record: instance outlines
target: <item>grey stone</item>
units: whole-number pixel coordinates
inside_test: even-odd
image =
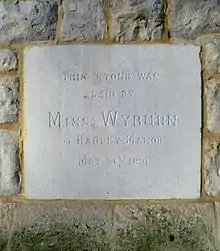
[[[27,1],[18,1],[13,0],[11,1],[0,1],[0,42],[18,42],[48,40],[55,38],[57,19],[58,19],[58,5],[53,1],[49,1],[47,0],[43,1],[39,0]]]
[[[219,196],[220,194],[220,142],[217,140],[211,140],[207,143],[206,148],[205,158],[206,176],[206,183],[205,188],[208,195],[213,196]]]
[[[5,196],[14,195],[18,193],[20,188],[20,179],[19,166],[20,168],[19,161],[18,141],[18,137],[17,133],[13,132],[5,131],[0,131],[0,150],[1,148],[0,157],[0,195]]]
[[[0,51],[0,71],[15,70],[17,69],[17,62],[18,64],[17,56],[16,52],[13,50],[7,49],[3,49],[1,50]]]
[[[214,209],[215,222],[216,228],[216,242],[218,249],[216,250],[219,250],[220,248],[220,204],[219,202],[215,202],[214,205],[213,209]]]
[[[5,123],[16,122],[18,121],[19,113],[19,88],[18,79],[13,77],[3,76],[1,76],[0,79],[0,123]]]
[[[213,209],[211,204],[192,204],[181,203],[177,204],[171,204],[151,205],[143,204],[120,206],[116,206],[114,214],[114,227],[116,234],[114,240],[115,250],[128,251],[126,250],[173,251],[217,251],[216,235],[216,229]]]
[[[117,41],[122,41],[120,42],[135,40],[152,40],[161,38],[164,24],[164,12],[162,0],[112,0],[113,17],[112,20],[112,38]]]
[[[0,219],[2,232],[4,237],[2,242],[5,249],[0,249],[13,251],[22,250],[29,251],[36,250],[40,250],[44,251],[48,250],[58,251],[63,250],[67,251],[74,250],[94,250],[107,251],[111,250],[132,251],[160,250],[167,251],[218,251],[218,218],[220,214],[218,202],[214,211],[212,203],[203,204],[187,203],[153,204],[119,205],[116,203],[110,205],[103,202],[98,204],[89,202],[84,203],[76,202],[69,203],[67,202],[33,203],[27,202],[13,205],[0,204]],[[4,233],[8,233],[7,237]]]
[[[202,58],[203,62],[202,67],[203,65],[203,69],[206,75],[206,77],[210,78],[211,77],[215,74],[216,74],[220,73],[220,39],[207,39],[209,40],[205,40],[203,48]]]
[[[17,209],[14,218],[14,224],[10,242],[7,250],[15,251],[20,250],[30,251],[37,250],[47,251],[48,250],[59,251],[63,250],[68,251],[74,250],[78,251],[89,250],[111,251],[109,237],[111,230],[111,222],[112,210],[109,206],[105,205],[71,203],[59,202],[55,202],[53,203],[22,203],[17,205]]]
[[[104,39],[106,31],[106,23],[105,18],[104,1],[102,0],[63,0],[63,10],[64,14],[62,23],[61,28],[61,35],[64,40],[95,40]]]
[[[212,132],[219,133],[220,131],[220,80],[214,79],[212,79],[207,82],[205,90],[206,94],[207,112],[207,126],[209,131]]]
[[[60,45],[55,47],[41,46],[35,46],[25,51],[24,68],[24,79],[25,83],[24,94],[26,139],[24,143],[25,187],[25,195],[32,199],[49,199],[88,198],[92,199],[145,198],[200,198],[201,134],[201,74],[199,55],[200,47],[181,45],[176,46],[164,45],[113,45]]]
[[[170,33],[171,37],[175,38],[190,39],[195,39],[204,34],[219,33],[220,31],[220,17],[219,13],[220,11],[220,0],[210,0],[206,1],[202,0],[183,0],[179,1],[175,0],[168,0],[168,4],[170,16]]]
[[[0,240],[0,249],[1,251],[5,251],[8,250],[8,246],[10,242],[10,239],[12,235],[13,223],[13,219],[15,208],[15,204],[11,203],[4,203],[0,202],[0,233],[1,231]]]

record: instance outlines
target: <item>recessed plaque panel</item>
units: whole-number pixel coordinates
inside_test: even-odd
[[[24,95],[25,109],[24,114],[25,130],[24,134],[25,194],[29,199],[139,199],[196,198],[200,197],[201,113],[201,86],[199,52],[200,48],[196,46],[176,45],[155,45],[86,45],[38,46],[26,49],[24,65]]]

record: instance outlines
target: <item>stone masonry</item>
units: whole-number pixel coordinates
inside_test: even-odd
[[[1,231],[0,250],[21,251],[41,250],[46,251],[96,250],[141,251],[175,251],[216,251],[220,249],[220,98],[220,0],[165,0],[49,0],[1,0],[0,5],[0,146],[0,193],[1,197],[0,210],[0,225]],[[202,163],[201,172],[202,176],[201,197],[197,200],[140,201],[136,200],[126,201],[80,201],[30,201],[25,198],[22,176],[25,171],[23,164],[23,140],[25,140],[25,132],[23,126],[23,91],[24,87],[23,74],[23,56],[24,48],[33,44],[42,44],[83,43],[143,43],[147,45],[153,43],[181,44],[186,43],[199,45],[201,49],[200,57],[201,63],[203,116],[202,127]]]

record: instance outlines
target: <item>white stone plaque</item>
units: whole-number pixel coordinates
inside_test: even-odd
[[[25,195],[31,199],[139,199],[198,198],[200,194],[201,116],[201,87],[199,54],[200,48],[196,46],[176,45],[155,45],[85,45],[37,46],[26,49],[25,54],[24,78],[25,126],[24,153],[25,175]]]

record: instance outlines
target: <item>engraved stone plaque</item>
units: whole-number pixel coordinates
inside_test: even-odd
[[[25,128],[24,135],[25,195],[31,199],[139,199],[198,198],[200,194],[201,117],[201,87],[199,54],[200,48],[196,46],[178,45],[155,45],[79,45],[37,46],[26,49],[24,61],[24,101],[25,105],[24,118]]]

